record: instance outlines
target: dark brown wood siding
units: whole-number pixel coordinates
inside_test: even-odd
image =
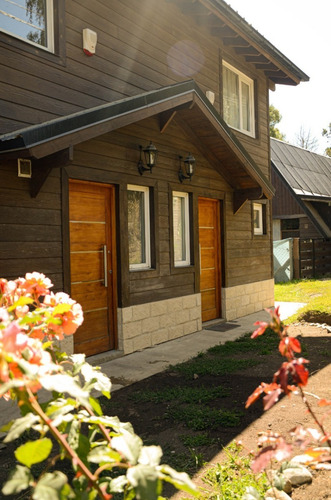
[[[3,69],[0,73],[1,116],[0,129],[3,134],[28,125],[39,123],[57,117],[178,82],[194,78],[203,91],[210,90],[216,94],[215,107],[221,111],[222,92],[221,87],[221,62],[223,58],[255,81],[256,96],[256,139],[238,133],[238,137],[265,173],[269,176],[268,95],[268,82],[263,72],[259,71],[228,47],[206,27],[198,24],[189,13],[184,15],[175,3],[164,0],[146,0],[142,6],[141,0],[98,0],[94,2],[67,0],[65,4],[65,15],[60,17],[65,26],[59,44],[64,47],[61,57],[57,54],[49,54],[7,35],[0,34],[0,64]],[[82,49],[82,30],[87,27],[96,31],[98,36],[96,54],[92,57],[85,56]]]
[[[79,145],[74,150],[73,164],[65,168],[65,177],[75,179],[113,184],[117,190],[117,218],[119,306],[126,306],[199,292],[198,231],[197,206],[199,196],[221,199],[224,207],[221,223],[224,227],[222,240],[225,268],[223,286],[232,286],[271,278],[270,239],[270,226],[267,219],[267,235],[253,237],[251,202],[247,202],[237,214],[233,215],[232,189],[203,156],[190,137],[184,134],[175,117],[164,133],[160,134],[158,119],[155,117]],[[61,185],[60,170],[55,168],[36,198],[29,198],[29,180],[17,178],[16,162],[11,162],[1,167],[1,192],[2,207],[1,214],[0,273],[2,277],[14,278],[27,272],[38,271],[47,274],[59,290],[68,280],[69,267],[62,251],[62,234],[68,234],[65,208],[63,213],[64,225],[61,232]],[[153,211],[152,226],[153,270],[129,272],[126,192],[127,184],[148,185],[150,189]],[[192,266],[176,269],[173,264],[171,202],[171,191],[185,191],[190,193],[192,221]],[[147,145],[152,139],[159,151],[158,164],[152,172],[140,176],[137,169],[140,144]],[[190,151],[196,158],[196,172],[191,182],[187,181],[182,184],[178,182],[179,155],[185,156]],[[63,189],[63,207],[68,205],[67,190]],[[64,248],[68,247],[66,240]]]
[[[272,249],[270,215],[270,211],[269,202],[266,203],[266,234],[258,235],[253,235],[252,214],[252,206],[250,202],[246,202],[237,214],[233,215],[232,206],[232,195],[227,195],[226,211],[225,244],[225,253],[226,259],[225,264],[226,286],[232,286],[270,279],[273,277],[271,265],[271,255]]]
[[[11,43],[11,37],[0,35],[0,104],[1,108],[0,129],[3,133],[129,96],[193,78],[203,91],[212,90],[216,96],[215,106],[220,112],[222,99],[221,64],[223,59],[254,80],[256,96],[256,137],[252,138],[238,132],[237,136],[266,176],[270,177],[268,114],[268,81],[262,72],[228,47],[205,26],[199,25],[189,14],[184,15],[174,2],[163,0],[97,0],[93,2],[67,0],[65,5],[63,49],[60,54],[47,54],[23,42]],[[74,163],[65,170],[69,177],[86,180],[115,184],[117,188],[120,270],[121,305],[141,303],[145,301],[192,293],[198,290],[197,265],[197,219],[193,220],[193,235],[194,261],[189,269],[175,269],[172,264],[170,205],[170,190],[185,190],[191,193],[192,214],[197,215],[197,196],[213,197],[224,200],[224,287],[272,278],[269,217],[267,215],[267,236],[253,237],[251,203],[246,202],[237,215],[233,215],[232,190],[222,177],[215,171],[174,120],[161,136],[156,118],[82,144],[74,149]],[[29,181],[17,178],[16,163],[1,162],[1,204],[4,208],[1,217],[0,275],[13,278],[27,271],[39,270],[49,275],[60,289],[67,281],[67,268],[62,265],[67,256],[62,254],[60,170],[54,170],[35,200],[29,197]],[[155,270],[129,273],[126,234],[125,197],[127,183],[147,184],[152,188],[154,204]],[[138,144],[147,144],[152,139],[160,150],[159,165],[151,175],[139,176],[136,167],[139,155]],[[191,151],[197,158],[197,172],[191,183],[178,184],[178,155]],[[98,33],[96,55],[87,58],[82,49],[82,29],[88,27]],[[189,40],[189,53],[179,52],[177,44]]]
[[[272,213],[274,219],[289,219],[298,218],[299,222],[299,226],[297,231],[295,231],[295,235],[302,239],[321,238],[321,234],[306,214],[288,188],[285,183],[276,172],[272,168],[271,173],[271,180],[276,192],[272,202]],[[283,238],[292,237],[291,233],[283,233]]]
[[[305,218],[300,218],[300,238],[305,240],[308,239],[316,239],[321,238],[321,234],[320,233],[309,218],[307,217],[303,217]]]
[[[9,162],[0,166],[0,198],[1,202],[0,219],[0,277],[12,279],[22,276],[27,272],[37,271],[46,274],[52,281],[57,290],[63,289],[62,249],[61,208],[60,173],[57,169],[48,179],[42,191],[37,198],[30,198],[29,179],[17,178],[17,167],[16,162]]]
[[[278,174],[272,169],[271,172],[271,181],[275,189],[275,195],[272,201],[272,208],[273,218],[289,218],[292,216],[304,215],[304,212],[288,188]]]

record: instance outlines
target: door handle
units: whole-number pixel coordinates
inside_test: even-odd
[[[104,285],[107,289],[108,285],[108,267],[107,250],[107,245],[103,245],[103,252],[104,270]]]

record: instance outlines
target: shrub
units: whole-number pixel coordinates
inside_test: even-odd
[[[81,306],[64,293],[51,293],[51,281],[40,273],[31,273],[14,281],[0,280],[0,397],[16,400],[22,416],[3,428],[7,433],[4,442],[10,442],[19,438],[20,443],[30,428],[38,437],[23,443],[14,451],[18,463],[1,490],[4,495],[16,494],[29,488],[33,499],[109,499],[116,493],[125,499],[152,500],[160,498],[163,481],[170,482],[176,487],[195,495],[196,489],[185,473],[179,473],[167,465],[160,464],[162,449],[157,446],[143,446],[142,440],[134,432],[130,423],[121,423],[117,417],[104,415],[97,399],[91,395],[93,389],[110,398],[111,383],[107,376],[87,363],[83,354],[67,355],[56,348],[54,342],[74,333],[84,320]],[[55,467],[63,459],[69,459],[72,469],[72,479]],[[45,403],[40,403],[37,392],[42,388],[49,392],[49,400]],[[32,466],[46,463],[39,477],[34,477]],[[59,452],[55,453],[55,443],[59,444]]]

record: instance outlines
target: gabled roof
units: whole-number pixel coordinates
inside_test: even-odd
[[[203,25],[208,28],[213,36],[219,36],[225,45],[231,47],[239,55],[243,56],[247,62],[254,64],[258,69],[262,70],[269,79],[275,84],[279,84],[296,85],[302,81],[308,81],[309,77],[293,63],[234,10],[224,0],[170,0],[177,4],[180,9],[186,14],[191,16],[198,24]]]
[[[161,133],[176,114],[178,122],[192,138],[201,152],[221,175],[226,179],[233,188],[235,193],[234,212],[238,210],[247,199],[269,198],[273,196],[274,190],[270,182],[257,165],[194,81],[190,80],[121,100],[82,111],[0,136],[0,156],[13,157],[28,157],[39,159],[59,153],[75,145],[106,133],[157,115],[159,119]]]
[[[305,149],[271,138],[271,166],[288,188],[302,209],[325,238],[331,238],[331,228],[328,219],[330,220],[331,204],[331,158],[317,154]],[[323,210],[324,216],[323,218],[318,207],[327,207]],[[328,214],[326,218],[324,214]]]
[[[274,167],[292,190],[295,195],[302,199],[311,200],[331,200],[331,158],[317,154],[308,150],[271,138],[271,160]]]

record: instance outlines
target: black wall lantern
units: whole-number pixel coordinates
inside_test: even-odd
[[[137,166],[139,171],[140,175],[143,175],[144,171],[147,171],[152,172],[152,169],[156,164],[157,159],[158,151],[151,141],[150,143],[147,147],[143,148],[141,145],[139,146],[140,150],[140,158]],[[144,163],[142,159],[142,152],[143,150],[146,167]]]
[[[196,161],[194,157],[190,152],[184,160],[182,156],[179,156],[180,162],[180,168],[178,174],[179,179],[181,183],[188,178],[190,181],[194,173],[195,167],[195,163]],[[183,173],[182,162],[184,165],[184,171]]]

